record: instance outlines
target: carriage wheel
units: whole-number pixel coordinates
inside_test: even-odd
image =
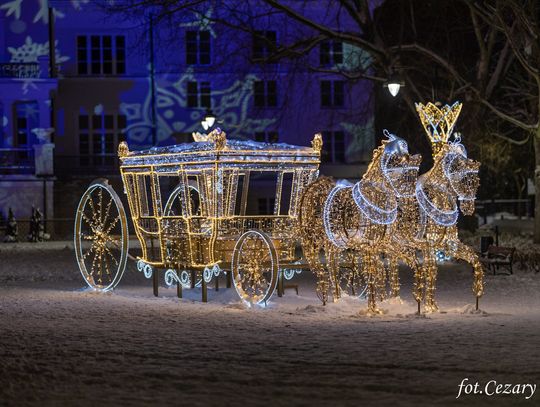
[[[234,249],[232,264],[232,274],[235,287],[238,294],[245,301],[252,304],[259,304],[266,303],[274,293],[277,284],[278,270],[278,261],[276,252],[272,240],[264,233],[256,230],[252,230],[244,233],[237,242]]]
[[[75,221],[74,242],[77,261],[82,275],[88,285],[92,288],[102,291],[111,290],[118,284],[125,270],[128,250],[128,230],[126,214],[123,206],[118,196],[106,180],[101,179],[93,182],[82,196],[77,209]]]

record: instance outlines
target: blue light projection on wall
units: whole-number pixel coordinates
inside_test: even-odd
[[[9,31],[15,35],[11,36],[6,55],[11,63],[38,63],[41,57],[49,57],[49,45],[46,26],[49,22],[48,7],[53,7],[55,18],[68,20],[80,17],[73,14],[82,10],[86,13],[102,12],[102,10],[95,11],[89,4],[90,0],[72,0],[60,2],[44,0],[9,0],[0,5],[0,11],[9,23]],[[236,138],[251,138],[254,133],[280,129],[285,141],[295,133],[289,130],[289,124],[274,118],[263,118],[254,116],[253,105],[253,82],[260,79],[256,74],[248,74],[242,77],[230,78],[212,77],[211,107],[220,121],[220,126],[227,129],[230,136]],[[195,109],[187,107],[187,82],[201,80],[193,69],[189,68],[180,74],[157,74],[155,82],[156,143],[160,145],[169,144],[176,142],[175,134],[184,134],[202,130],[199,123],[204,113],[204,108]],[[103,112],[108,115],[119,112],[125,115],[127,120],[127,140],[135,148],[145,148],[151,145],[153,137],[152,88],[149,69],[148,76],[119,78],[133,83],[131,90],[122,93],[117,107],[109,105],[116,112]],[[369,107],[355,116],[355,110],[351,109],[350,119],[338,115],[316,113],[317,117],[324,117],[317,131],[342,129],[349,134],[346,155],[353,161],[361,160],[364,153],[373,149],[373,112]],[[370,65],[370,54],[350,44],[343,44],[343,61],[334,67],[338,70],[353,72],[360,68],[364,69]],[[219,36],[212,20],[215,10],[210,6],[203,14],[194,13],[192,21],[179,22],[178,27],[191,29],[208,30],[213,38]],[[56,64],[60,67],[58,79],[62,80],[62,64],[75,61],[77,55],[70,50],[70,40],[74,44],[75,38],[60,37],[63,55],[59,48],[59,41],[55,41],[56,55]],[[38,90],[39,78],[21,78],[22,93],[32,98],[38,97],[31,92]],[[73,111],[65,111],[57,108],[57,136],[62,135],[64,112],[66,121],[73,120],[72,114],[78,114],[79,107],[74,106]],[[371,84],[356,85],[353,93],[371,94]],[[78,154],[63,148],[61,137],[57,137],[57,152],[64,154]],[[5,108],[3,115],[0,111],[0,128],[9,126]],[[310,78],[305,86],[318,86]],[[352,100],[365,99],[366,105],[370,105],[366,98],[351,97]],[[111,28],[106,25],[98,29],[104,32]],[[70,133],[70,137],[77,137],[77,133]]]
[[[204,109],[187,109],[187,82],[197,80],[190,68],[186,73],[182,75],[176,80],[159,78],[156,88],[157,143],[162,145],[171,143],[171,135],[175,133],[189,133],[201,130],[200,122],[205,112]],[[212,110],[217,116],[221,126],[227,129],[231,137],[243,138],[256,132],[263,131],[275,122],[275,119],[255,119],[247,117],[253,94],[253,81],[257,80],[257,76],[251,74],[246,76],[241,80],[236,80],[228,88],[212,90]],[[151,145],[152,121],[150,85],[142,103],[121,103],[120,108],[121,112],[126,115],[128,126],[126,130],[128,137],[128,141],[140,145]],[[190,116],[186,117],[185,112],[191,110]]]

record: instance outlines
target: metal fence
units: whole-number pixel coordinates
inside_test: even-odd
[[[475,204],[476,208],[476,213],[480,215],[483,219],[485,225],[488,217],[497,213],[508,213],[518,217],[519,219],[526,218],[530,218],[534,217],[534,201],[532,197],[525,199],[501,199],[481,200],[477,200]]]

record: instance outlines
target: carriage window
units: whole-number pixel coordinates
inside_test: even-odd
[[[197,175],[188,175],[187,177],[188,187],[187,191],[189,195],[189,212],[188,216],[198,216],[202,214],[201,209],[201,194],[204,194],[204,191],[200,192],[201,185],[199,184],[199,180]]]
[[[283,178],[281,196],[279,212],[279,215],[289,215],[290,203],[291,196],[292,192],[293,173],[284,173]]]
[[[275,199],[276,198],[259,198],[258,201],[258,214],[261,215],[271,215],[274,213]]]
[[[240,174],[238,177],[236,195],[235,197],[234,210],[230,211],[236,215],[240,215],[240,216],[245,214],[245,209],[243,212],[242,209],[242,200],[244,188],[244,185],[246,177],[244,174]]]
[[[202,207],[201,209],[200,195],[198,191],[194,186],[190,185],[189,188],[190,199],[191,211],[191,215],[194,216],[200,216],[202,215],[201,211]]]
[[[247,200],[246,215],[272,215],[274,212],[274,206],[277,187],[278,173],[274,171],[250,171],[249,186],[247,193],[248,198]],[[264,199],[266,203],[262,203]]]
[[[139,175],[138,178],[138,191],[140,210],[140,216],[154,216],[154,210],[152,202],[153,202],[151,188],[151,175]]]

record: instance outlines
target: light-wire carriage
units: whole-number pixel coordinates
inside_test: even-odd
[[[284,289],[283,278],[287,279],[306,266],[297,255],[297,231],[298,209],[303,192],[308,185],[317,179],[322,144],[321,136],[317,134],[309,147],[262,143],[251,141],[227,140],[224,132],[217,128],[207,136],[195,134],[199,141],[167,147],[156,147],[142,152],[130,152],[125,142],[119,145],[120,171],[134,229],[143,253],[137,259],[137,269],[153,280],[154,294],[158,293],[158,272],[162,270],[166,285],[176,284],[178,295],[182,297],[182,289],[201,285],[202,300],[207,301],[207,284],[213,280],[217,290],[220,273],[226,273],[228,287],[233,285],[241,298],[250,304],[265,304],[276,290],[281,297]],[[100,179],[93,182],[83,195],[77,209],[75,227],[75,250],[80,271],[89,286],[98,290],[111,290],[118,284],[124,272],[128,256],[128,222],[121,200],[106,180]],[[259,199],[252,189],[257,188],[267,198]]]

